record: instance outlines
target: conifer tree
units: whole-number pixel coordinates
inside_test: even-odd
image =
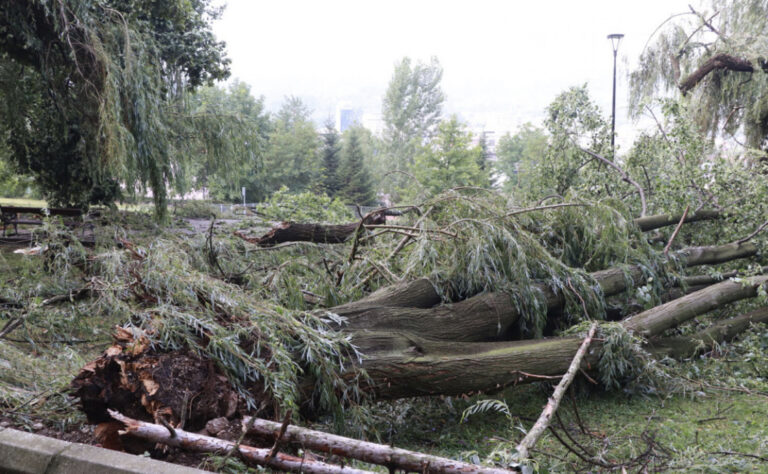
[[[322,135],[322,151],[321,151],[323,163],[323,182],[322,187],[328,196],[334,196],[340,192],[342,187],[339,177],[339,169],[341,150],[340,136],[334,127],[331,121],[325,123],[326,131]]]
[[[372,183],[371,175],[366,166],[364,158],[364,151],[360,139],[360,130],[357,128],[351,128],[345,133],[342,154],[342,159],[340,164],[338,177],[342,187],[341,194],[346,202],[362,205],[371,205],[375,203],[375,196]]]

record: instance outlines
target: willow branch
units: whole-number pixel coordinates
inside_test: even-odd
[[[582,152],[586,153],[594,158],[598,159],[616,170],[622,177],[622,180],[634,186],[638,191],[641,201],[641,217],[645,217],[647,210],[647,206],[645,194],[642,186],[633,179],[620,167],[618,165],[599,154],[584,148],[578,147]]]

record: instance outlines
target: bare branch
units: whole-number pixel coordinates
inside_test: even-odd
[[[664,256],[668,255],[669,250],[675,238],[679,232],[681,228],[684,223],[689,211],[690,206],[686,206],[686,208],[680,220],[672,234],[667,244],[664,249]]]
[[[746,237],[742,238],[737,241],[738,244],[741,244],[750,240],[760,233],[767,225],[768,227],[768,221],[766,221],[752,233]]]
[[[592,324],[587,336],[582,343],[575,355],[566,373],[558,384],[538,420],[516,448],[520,461],[525,461],[528,457],[529,450],[534,446],[541,435],[547,428],[552,417],[556,411],[565,392],[577,373],[598,326],[597,322]]]
[[[647,205],[644,191],[641,185],[634,180],[620,167],[618,165],[599,154],[589,150],[579,147],[582,152],[586,153],[594,158],[596,158],[613,168],[621,175],[624,181],[634,186],[638,190],[641,201],[641,217],[645,217],[647,210]]]

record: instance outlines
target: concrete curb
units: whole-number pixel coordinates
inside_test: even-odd
[[[148,458],[77,443],[72,443],[8,428],[0,428],[0,472],[16,474],[59,474],[82,473],[95,474],[132,473],[189,474],[207,472]]]

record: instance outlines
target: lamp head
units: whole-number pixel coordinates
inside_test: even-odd
[[[624,36],[624,34],[611,34],[606,37],[611,41],[614,53],[618,50],[619,43]]]

